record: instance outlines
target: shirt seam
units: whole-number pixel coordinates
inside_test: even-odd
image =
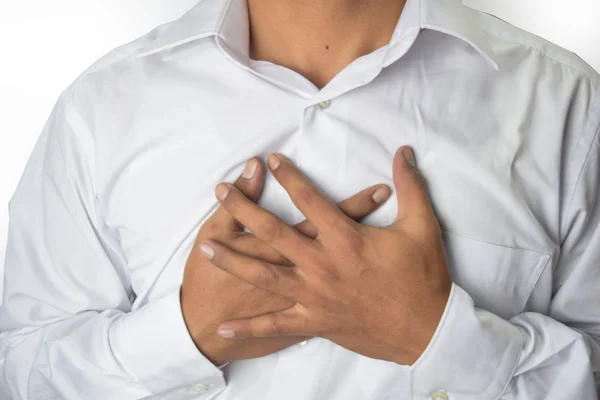
[[[565,210],[564,217],[568,216],[571,210],[577,189],[578,189],[588,160],[593,149],[595,141],[597,140],[600,130],[600,119],[599,117],[595,124],[589,127],[587,123],[584,127],[583,133],[580,136],[577,141],[577,147],[585,138],[586,129],[591,129],[593,133],[590,140],[584,157],[579,170],[576,181],[570,194],[568,204]],[[561,247],[566,239],[567,234],[562,237],[563,231],[564,233],[566,221],[561,221],[559,229],[560,229],[561,235],[559,238]],[[591,108],[591,113],[593,113],[595,109],[600,103],[600,94],[598,94],[592,104]],[[571,161],[570,157],[567,163],[568,165]],[[589,119],[588,122],[593,123]]]
[[[91,169],[90,174],[92,194],[95,200],[97,195],[96,178],[96,157],[95,152],[93,154],[93,160],[89,164]],[[67,92],[66,90],[65,94],[69,96],[65,99],[65,106],[69,105],[71,109],[76,109],[76,106],[74,104],[72,92],[72,85]],[[74,126],[71,122],[71,113],[67,113],[66,107],[64,107],[63,114],[68,125],[74,130]],[[91,140],[94,142],[93,134],[91,130],[80,117],[81,122],[86,128],[89,134]],[[71,164],[66,161],[66,157],[62,154],[64,163],[72,169]],[[94,214],[97,214],[95,206],[94,208]],[[61,151],[63,151],[62,142],[61,143]],[[64,132],[61,136],[64,140]],[[94,151],[96,147],[94,144]]]
[[[507,38],[503,36],[496,35],[486,30],[481,30],[488,36],[496,39],[523,46],[528,49],[533,50],[540,54],[544,56],[553,62],[562,66],[567,67],[577,72],[583,76],[590,84],[598,90],[600,90],[600,79],[598,82],[594,81],[588,72],[574,65],[563,60],[561,60],[553,56],[543,49],[532,44],[523,42],[512,38]],[[493,15],[487,14],[495,18],[498,18]],[[508,24],[505,20],[504,22]]]
[[[66,168],[68,178],[67,183],[77,196],[83,203],[83,199],[79,196],[79,192],[73,183],[73,177],[77,174],[75,174],[73,165],[67,161],[65,154],[64,141],[65,137],[64,131],[61,131],[57,141],[59,146],[61,160]],[[63,99],[59,111],[64,117],[65,122],[69,125],[70,129],[74,129],[66,109],[67,104],[72,106],[71,93],[64,91],[62,95]],[[73,214],[70,209],[66,208],[71,218],[75,223],[80,234],[84,237],[90,248],[94,248],[93,244],[89,242],[87,235],[85,235],[77,219]],[[95,169],[94,162],[89,164],[92,169],[90,176],[92,193],[94,198],[96,197],[95,181],[94,177]],[[98,213],[96,208],[95,201],[92,201],[93,210],[89,210],[84,204],[85,214],[89,217],[91,212],[93,216],[97,217]],[[90,221],[96,231],[97,228],[96,221]],[[63,198],[62,193],[60,198]]]
[[[93,197],[92,200],[93,210],[90,211],[95,219],[93,222],[94,230],[99,232],[102,231],[107,231],[119,246],[119,254],[126,257],[121,248],[121,241],[111,228],[98,206],[97,175],[97,168],[96,163],[97,159],[96,150],[97,150],[96,141],[92,130],[79,114],[78,109],[74,102],[72,93],[73,84],[64,93],[69,97],[65,98],[66,105],[68,105],[73,112],[69,113],[63,112],[66,121],[74,131],[74,128],[71,119],[75,114],[79,121],[86,129],[91,141],[94,145],[91,153],[93,158],[88,164],[90,168],[90,184]],[[131,278],[129,273],[123,265],[118,265],[112,264],[115,269],[119,277],[126,279],[123,283],[123,287],[128,296],[129,303],[133,304],[131,294],[136,295],[130,285]],[[67,165],[71,175],[74,173],[72,165],[66,161],[66,158],[63,153],[63,162]],[[64,152],[63,148],[61,142],[61,152]],[[104,249],[104,243],[100,246]],[[64,138],[64,133],[61,137]]]

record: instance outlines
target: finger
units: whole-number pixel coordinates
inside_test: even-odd
[[[312,336],[304,332],[308,332],[306,321],[306,317],[299,312],[299,306],[297,303],[294,307],[278,312],[251,318],[227,321],[223,323],[219,326],[217,331],[220,336],[230,339],[241,339],[265,337],[292,336]]]
[[[237,188],[249,199],[255,203],[259,197],[263,187],[265,179],[265,173],[264,166],[256,156],[248,161],[243,172],[233,184]],[[219,207],[213,215],[209,219],[206,223],[212,223],[227,231],[242,231],[244,226],[233,218],[223,207]]]
[[[282,255],[297,265],[307,255],[312,254],[314,255],[317,249],[316,242],[304,235],[288,224],[276,215],[264,209],[248,199],[233,185],[226,183],[222,183],[217,186],[215,193],[223,208],[238,221],[248,228],[260,241],[264,242],[275,249]]]
[[[415,165],[414,155],[410,147],[404,146],[399,148],[394,157],[393,164],[393,179],[397,194],[397,216],[395,222],[391,225],[398,226],[411,220],[425,222],[429,222],[434,215],[432,210],[428,192],[424,180]]]
[[[390,197],[391,191],[386,185],[377,185],[366,189],[337,204],[340,209],[349,217],[358,222],[369,214],[376,210],[380,206]],[[314,239],[318,233],[316,228],[308,219],[294,226],[300,232],[309,237]]]
[[[293,263],[282,255],[272,247],[261,241],[252,233],[243,233],[238,236],[228,244],[232,250],[275,264],[277,264],[289,267],[293,266]]]
[[[391,191],[386,185],[376,185],[363,190],[338,204],[341,210],[347,215],[358,222],[367,215],[376,209],[390,197]],[[287,266],[294,266],[291,262],[274,249],[266,244],[257,239],[254,235],[250,233],[236,237],[229,245],[233,250],[276,264]],[[293,226],[300,232],[310,238],[314,239],[317,235],[317,229],[307,220]]]
[[[268,160],[269,168],[274,176],[287,192],[294,204],[315,227],[320,235],[326,237],[334,235],[344,231],[342,228],[351,226],[354,222],[342,212],[342,210],[315,187],[306,176],[299,171],[287,158],[280,154],[272,154]]]
[[[201,243],[200,248],[202,255],[210,261],[215,266],[255,286],[297,301],[300,296],[303,285],[303,281],[296,268],[291,268],[274,264],[240,253],[234,251],[223,245],[212,240],[206,240]]]

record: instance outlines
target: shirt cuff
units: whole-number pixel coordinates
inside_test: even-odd
[[[523,343],[522,333],[518,327],[492,313],[476,308],[470,295],[454,283],[446,307],[434,336],[423,354],[410,368],[413,398],[420,400],[424,399],[439,398],[442,392],[449,398],[472,399],[490,399],[499,397],[508,385],[518,363]]]
[[[222,371],[205,357],[197,348],[190,336],[183,318],[180,301],[180,287],[165,296],[123,316],[112,325],[109,334],[111,346],[116,357],[121,363],[124,369],[136,378],[138,382],[153,393],[160,393],[184,387],[193,387],[202,386],[208,390],[221,391],[226,385]]]

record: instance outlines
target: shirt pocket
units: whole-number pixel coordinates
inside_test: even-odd
[[[453,282],[470,294],[474,301],[475,306],[491,312],[505,319],[509,319],[524,311],[525,305],[543,271],[549,263],[550,255],[545,253],[532,250],[495,244],[469,238],[448,232],[442,232],[443,240],[450,272]]]

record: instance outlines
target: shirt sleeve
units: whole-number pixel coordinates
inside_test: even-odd
[[[4,271],[4,289],[0,320],[0,384],[14,399],[49,398],[72,399],[138,399],[161,393],[176,392],[179,398],[212,398],[225,387],[223,373],[197,350],[183,320],[180,303],[180,287],[176,287],[162,298],[132,312],[133,297],[123,260],[119,259],[117,245],[107,239],[106,228],[96,214],[93,179],[94,169],[94,143],[84,119],[73,105],[68,89],[58,99],[40,135],[9,205],[9,228]]]
[[[427,349],[410,369],[413,395],[415,399],[512,399],[597,400],[600,378],[600,102],[597,98],[590,120],[579,144],[585,159],[577,176],[575,188],[562,211],[564,223],[560,255],[553,271],[553,290],[548,315],[527,311],[508,320],[475,306],[469,293],[454,284],[442,319]]]

